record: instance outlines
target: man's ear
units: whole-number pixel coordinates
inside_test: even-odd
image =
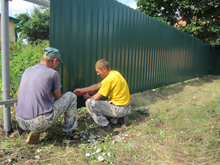
[[[104,68],[101,70],[106,71],[107,71],[107,68],[106,67],[102,67]]]
[[[53,62],[55,63],[60,60],[58,58],[54,58]]]

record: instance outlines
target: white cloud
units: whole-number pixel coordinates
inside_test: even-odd
[[[134,0],[117,0],[118,2],[122,2],[121,3],[126,5],[132,8],[136,9],[137,8],[136,3],[136,1]]]
[[[34,6],[34,4],[23,0],[11,0],[13,1],[9,1],[9,14],[10,16],[14,16],[19,14],[22,13],[27,13],[25,12],[29,13],[31,12]]]
[[[32,3],[28,2],[24,0],[11,0],[13,1],[9,1],[9,15],[11,16],[15,16],[21,13],[30,13],[33,9],[35,5]],[[134,0],[117,0],[117,1],[130,7],[136,9],[137,7],[136,5],[136,1]]]

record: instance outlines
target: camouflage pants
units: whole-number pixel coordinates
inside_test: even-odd
[[[54,102],[53,109],[50,113],[48,113],[41,115],[36,118],[29,120],[25,120],[18,116],[16,116],[16,120],[17,120],[19,126],[24,130],[29,130],[33,132],[39,132],[43,131],[49,127],[56,121],[57,121],[60,116],[64,113],[65,115],[64,123],[62,129],[62,131],[66,133],[67,134],[71,134],[73,130],[77,127],[77,99],[76,95],[71,92],[67,92],[59,99]]]
[[[111,101],[99,101],[91,99],[88,99],[86,102],[86,104],[87,110],[93,119],[95,123],[99,126],[103,127],[108,125],[109,123],[108,119],[106,117],[120,118],[125,116],[129,114],[131,110],[131,106],[130,105],[126,106],[118,106],[114,105]]]

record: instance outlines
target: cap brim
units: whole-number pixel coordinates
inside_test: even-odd
[[[64,62],[59,58],[58,58],[60,61],[61,62],[64,64]]]

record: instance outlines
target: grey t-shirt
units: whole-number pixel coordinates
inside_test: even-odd
[[[19,88],[18,99],[17,107],[16,110],[16,114],[22,118],[26,120],[29,120],[35,118],[40,115],[50,112],[52,109],[54,101],[53,98],[53,91],[58,89],[62,87],[60,81],[58,72],[53,69],[46,66],[46,65],[42,64],[38,64],[30,67],[26,69],[22,76]]]

